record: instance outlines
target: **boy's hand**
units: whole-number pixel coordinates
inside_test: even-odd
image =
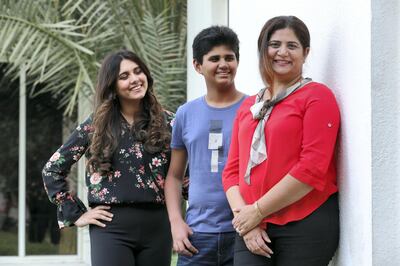
[[[193,246],[189,240],[189,235],[192,235],[193,233],[192,229],[182,220],[180,220],[175,222],[171,222],[171,231],[173,239],[173,250],[182,255],[188,256],[192,256],[197,253],[198,253],[198,250]]]

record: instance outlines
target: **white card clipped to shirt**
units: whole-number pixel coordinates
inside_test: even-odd
[[[213,173],[217,173],[218,171],[218,155],[219,151],[217,150],[212,150],[211,157],[211,172]]]
[[[222,147],[223,141],[223,134],[221,133],[209,133],[209,138],[208,149],[215,150],[217,150]]]
[[[209,133],[209,138],[208,149],[212,150],[211,151],[211,172],[216,173],[218,172],[219,149],[222,147],[223,138],[223,134],[221,133]]]

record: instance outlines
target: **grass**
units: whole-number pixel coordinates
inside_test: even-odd
[[[18,252],[18,248],[17,235],[16,233],[6,232],[1,231],[0,234],[0,256],[16,256]]]
[[[18,241],[17,232],[8,232],[0,231],[0,256],[18,256]],[[41,243],[31,243],[27,242],[27,246],[26,247],[27,251],[26,253],[30,255],[40,255],[59,254],[64,252],[60,252],[60,247],[47,242],[46,240]],[[173,252],[171,260],[171,266],[176,266],[177,260],[177,254]]]
[[[16,232],[8,232],[0,231],[0,256],[18,256],[18,237]],[[54,245],[46,241],[41,242],[43,243],[34,243],[26,242],[26,255],[46,255],[59,254],[60,250],[58,245]]]
[[[176,266],[177,260],[178,257],[176,253],[173,253],[172,256],[171,262],[171,266]]]

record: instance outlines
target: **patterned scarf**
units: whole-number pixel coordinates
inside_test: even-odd
[[[270,100],[263,101],[263,96],[265,92],[266,88],[264,88],[257,94],[256,98],[255,103],[250,109],[252,113],[254,119],[258,119],[259,121],[257,126],[253,134],[251,146],[249,159],[246,171],[244,178],[246,183],[250,185],[250,173],[252,168],[258,165],[267,159],[266,139],[264,135],[264,131],[265,125],[269,118],[273,108],[275,105],[283,100],[298,89],[302,87],[313,80],[306,78],[299,81],[287,89],[282,91]],[[266,113],[263,115],[261,114]]]

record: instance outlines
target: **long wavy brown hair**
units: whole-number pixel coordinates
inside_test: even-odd
[[[91,136],[91,143],[89,149],[89,157],[87,169],[90,173],[97,172],[103,175],[107,175],[113,169],[111,164],[113,154],[117,148],[121,134],[121,123],[122,119],[120,103],[116,91],[117,82],[119,74],[121,61],[125,59],[136,63],[147,77],[148,85],[147,91],[140,104],[141,110],[138,116],[135,116],[135,123],[130,132],[136,140],[143,143],[145,151],[152,153],[156,153],[168,149],[171,137],[171,135],[167,127],[164,112],[154,93],[153,86],[154,81],[147,66],[135,53],[127,50],[121,50],[107,56],[103,61],[99,71],[94,99],[93,125],[94,130]]]

